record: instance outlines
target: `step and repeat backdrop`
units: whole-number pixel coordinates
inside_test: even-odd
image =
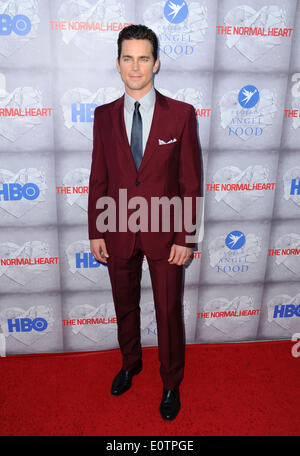
[[[186,344],[289,339],[300,329],[300,0],[167,0],[0,0],[0,355],[118,349],[116,320],[107,266],[95,261],[89,249],[87,222],[88,184],[91,164],[93,115],[95,107],[116,99],[125,92],[116,65],[118,32],[130,24],[145,24],[154,30],[159,37],[161,66],[153,84],[163,94],[192,104],[196,112],[205,173],[205,203],[204,236],[185,268],[185,283],[183,300]],[[141,318],[142,346],[157,346],[157,333],[153,296],[147,260],[144,256],[142,277]]]

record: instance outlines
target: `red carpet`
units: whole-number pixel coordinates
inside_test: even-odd
[[[166,422],[160,417],[159,408],[162,392],[157,347],[143,348],[144,371],[134,377],[131,389],[118,398],[110,395],[111,382],[121,366],[121,356],[119,350],[73,354],[11,356],[0,360],[1,389],[0,394],[0,435],[5,436],[37,436],[41,435],[58,436],[85,436],[89,435],[110,436],[155,436],[188,436],[289,435],[300,435],[300,395],[299,386],[300,358],[294,358],[291,354],[292,341],[265,342],[203,345],[187,345],[185,376],[180,388],[180,394],[182,407],[175,421]]]

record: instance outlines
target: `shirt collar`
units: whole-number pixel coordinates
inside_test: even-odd
[[[126,91],[125,90],[124,106],[127,111],[130,112],[134,111],[134,105],[136,101],[139,101],[143,110],[148,111],[154,106],[156,96],[155,91],[153,85],[152,87],[143,97],[138,100],[135,99],[129,95],[128,95]]]

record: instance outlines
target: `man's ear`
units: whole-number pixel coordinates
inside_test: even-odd
[[[157,58],[154,65],[153,69],[153,73],[154,73],[158,70],[159,64],[159,58]]]

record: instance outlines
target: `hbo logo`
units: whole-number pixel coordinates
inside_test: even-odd
[[[38,197],[40,192],[39,188],[36,184],[32,183],[27,183],[23,186],[18,183],[12,183],[8,184],[3,184],[3,190],[0,189],[0,202],[3,195],[3,201],[14,200],[19,200],[23,198],[29,200],[33,200]]]
[[[31,30],[31,21],[27,16],[23,15],[17,15],[12,18],[6,14],[0,14],[0,35],[9,35],[13,32],[20,36],[27,35]]]
[[[14,330],[17,332],[29,332],[33,330],[38,331],[40,332],[45,330],[46,329],[48,325],[47,321],[43,318],[36,318],[32,320],[33,319],[27,318],[18,318],[14,319],[8,319],[8,328],[9,332],[13,332]]]
[[[273,318],[277,318],[278,317],[280,318],[287,317],[289,318],[294,316],[300,317],[300,305],[294,306],[296,305],[289,304],[291,305],[280,305],[282,306],[276,305],[274,307],[274,311]]]
[[[102,263],[102,264],[96,260],[91,252],[87,253],[87,252],[82,253],[82,254],[77,252],[75,256],[76,262],[76,268],[97,268],[101,266],[99,265],[107,266],[106,264]]]

